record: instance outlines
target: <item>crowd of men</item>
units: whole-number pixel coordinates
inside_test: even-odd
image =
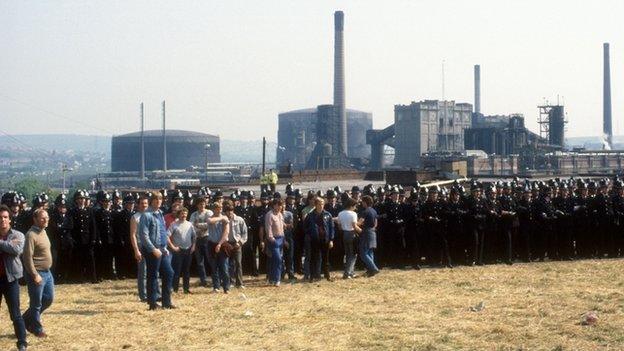
[[[336,187],[327,191],[303,192],[289,184],[283,193],[266,188],[259,194],[244,190],[237,190],[226,196],[220,191],[203,188],[196,192],[174,190],[140,194],[100,191],[93,195],[84,190],[76,190],[70,199],[61,193],[51,204],[46,194],[37,195],[29,208],[24,198],[15,192],[4,193],[2,203],[10,208],[12,227],[25,234],[33,224],[33,213],[40,209],[48,211],[50,220],[47,232],[50,239],[53,265],[51,270],[56,281],[97,283],[105,279],[138,277],[139,297],[155,308],[157,298],[163,298],[170,288],[163,284],[164,291],[149,281],[171,273],[171,284],[177,292],[182,277],[184,293],[190,293],[189,280],[190,271],[193,266],[202,286],[211,286],[214,292],[229,290],[231,279],[236,287],[244,288],[243,272],[256,276],[267,272],[267,280],[277,287],[282,279],[296,280],[298,275],[309,282],[323,278],[332,281],[331,270],[342,270],[345,280],[354,277],[355,256],[359,256],[368,276],[376,275],[381,267],[420,269],[422,265],[434,266],[477,265],[523,261],[618,257],[624,253],[624,188],[622,180],[616,177],[612,179],[552,179],[545,181],[515,180],[483,183],[475,181],[463,185],[457,182],[444,187],[434,186],[355,186],[346,191]],[[157,243],[165,261],[169,252],[171,269],[161,273],[161,263],[154,269],[149,262]],[[146,211],[155,214],[164,225],[149,234],[149,223],[144,224]],[[154,205],[151,200],[157,195],[163,201]]]

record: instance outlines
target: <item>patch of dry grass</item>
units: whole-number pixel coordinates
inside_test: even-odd
[[[58,285],[55,304],[43,316],[49,338],[40,341],[29,335],[32,348],[42,350],[94,350],[117,349],[142,350],[221,349],[307,349],[506,350],[624,350],[624,281],[622,260],[556,262],[445,269],[425,269],[421,271],[384,271],[373,279],[359,278],[349,281],[285,284],[278,288],[263,286],[260,281],[250,282],[246,290],[233,290],[229,295],[211,294],[209,289],[194,287],[192,295],[173,295],[179,310],[150,312],[145,305],[136,301],[134,281],[108,282],[98,285]],[[0,350],[14,348],[11,323],[5,305],[0,311]],[[599,318],[597,326],[580,326],[580,315],[589,310],[597,310]],[[485,308],[480,312],[471,312],[468,308],[484,300]],[[23,288],[22,309],[28,300]]]

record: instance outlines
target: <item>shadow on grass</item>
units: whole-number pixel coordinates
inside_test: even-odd
[[[93,316],[101,313],[101,312],[89,310],[62,310],[60,311],[54,311],[46,312],[46,314],[51,315],[69,315],[88,316]]]

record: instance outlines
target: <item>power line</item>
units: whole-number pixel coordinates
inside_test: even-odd
[[[109,134],[114,134],[112,131],[104,129],[91,125],[80,120],[75,119],[52,111],[47,110],[38,106],[13,98],[0,93],[0,98],[16,103],[47,114],[75,123],[83,125],[83,126]]]
[[[47,157],[50,155],[40,150],[32,147],[20,140],[0,129],[0,133],[4,135],[11,140],[25,148],[24,152],[25,151],[33,152],[38,154],[41,156]]]

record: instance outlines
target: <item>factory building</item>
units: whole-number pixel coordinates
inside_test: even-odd
[[[148,130],[143,133],[145,156],[145,171],[163,170],[163,160],[165,156],[167,161],[166,169],[186,169],[192,166],[205,167],[205,162],[216,163],[220,162],[220,140],[219,136],[189,131],[177,130],[166,130],[166,135],[163,139],[163,130]],[[112,137],[111,156],[111,172],[120,172],[124,171],[139,172],[141,167],[141,132],[136,132]],[[164,154],[163,140],[166,140],[166,156]]]
[[[325,115],[328,116],[329,110],[325,107],[333,105],[322,105],[317,108],[313,108],[297,110],[281,113],[278,116],[278,139],[277,164],[283,164],[290,161],[296,169],[305,168],[317,144],[317,125],[319,113],[325,111]],[[370,157],[370,145],[366,145],[366,131],[372,128],[372,114],[368,112],[346,109],[347,121],[347,153],[349,157],[358,158],[366,158]]]
[[[522,149],[530,144],[545,143],[545,141],[540,139],[538,135],[525,128],[524,121],[524,117],[520,114],[485,116],[475,113],[473,116],[472,127],[465,130],[465,148],[468,150],[481,150],[488,154],[493,154],[506,156],[521,153]]]
[[[413,102],[409,105],[395,105],[394,141],[395,153],[394,165],[405,167],[416,167],[420,165],[420,158],[422,154],[436,152],[451,152],[464,150],[464,131],[472,126],[472,105],[467,103],[456,103],[454,101],[425,100],[420,102]]]

